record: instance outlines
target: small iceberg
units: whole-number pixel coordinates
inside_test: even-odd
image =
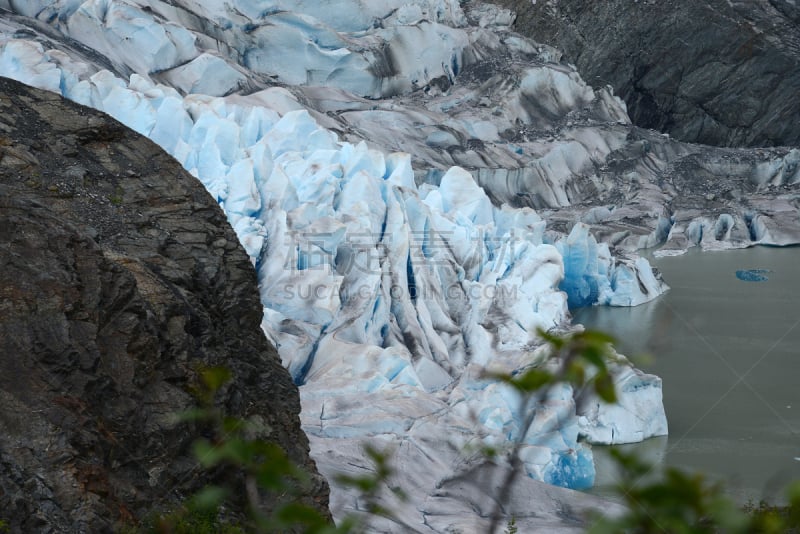
[[[760,282],[767,281],[769,278],[765,275],[772,271],[765,269],[750,269],[748,270],[736,270],[736,277],[741,280],[751,282]]]

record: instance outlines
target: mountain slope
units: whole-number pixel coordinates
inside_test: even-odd
[[[640,126],[665,132],[682,141],[721,146],[797,146],[800,142],[800,128],[796,119],[800,110],[800,8],[794,0],[627,1],[557,0],[533,2],[510,0],[498,0],[498,4],[517,10],[516,30],[565,51],[565,59],[573,63],[590,83],[598,85],[610,84],[626,102],[633,122]]]

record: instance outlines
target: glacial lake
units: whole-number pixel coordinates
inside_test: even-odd
[[[617,351],[629,356],[648,354],[653,361],[638,366],[663,378],[664,403],[669,425],[669,436],[630,446],[657,463],[706,473],[711,479],[725,480],[730,494],[740,502],[765,500],[776,503],[784,502],[785,486],[791,480],[800,480],[800,248],[755,247],[743,250],[706,252],[692,251],[680,257],[647,258],[659,269],[671,289],[655,301],[633,308],[592,307],[574,310],[574,321],[587,327],[606,331],[618,338]],[[598,474],[595,493],[608,493],[602,488],[616,477],[603,457],[604,447],[594,447]],[[767,279],[749,282],[740,278]]]

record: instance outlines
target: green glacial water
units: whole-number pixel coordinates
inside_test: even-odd
[[[575,310],[574,321],[616,335],[620,352],[630,356],[649,354],[653,360],[639,367],[661,377],[670,436],[632,446],[660,464],[706,472],[711,478],[725,480],[732,496],[744,503],[748,499],[781,502],[787,481],[800,479],[800,248],[756,247],[744,250],[688,253],[684,256],[650,259],[672,289],[657,300],[635,308],[594,307]],[[614,475],[603,460],[603,448],[595,446],[599,486],[613,481]],[[739,270],[760,270],[753,276],[764,281],[744,281],[735,275]]]

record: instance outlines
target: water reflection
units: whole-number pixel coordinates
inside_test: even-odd
[[[573,311],[574,322],[589,326],[594,329],[612,333],[618,340],[617,349],[622,353],[635,358],[639,355],[648,355],[656,353],[664,353],[670,350],[673,346],[671,334],[675,317],[674,312],[657,301],[653,301],[633,308],[612,308],[611,314],[608,307],[595,307],[581,308]]]

